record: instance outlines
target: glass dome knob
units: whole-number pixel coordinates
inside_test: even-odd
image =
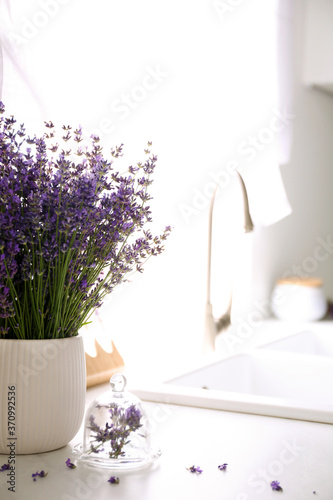
[[[114,394],[114,396],[119,397],[123,397],[123,393],[125,389],[127,382],[125,376],[121,374],[116,374],[111,377],[110,382],[111,388]]]

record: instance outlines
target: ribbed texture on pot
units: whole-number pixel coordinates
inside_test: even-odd
[[[83,420],[85,404],[86,380],[85,355],[82,336],[65,339],[43,340],[0,340],[0,454],[9,454],[9,442],[15,443],[15,454],[21,454],[40,453],[53,450],[66,445],[77,433]],[[8,431],[8,394],[10,386],[15,386],[15,436],[9,436]]]

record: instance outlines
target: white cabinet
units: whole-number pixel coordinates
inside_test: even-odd
[[[305,84],[333,94],[333,0],[306,0],[304,26],[304,38],[305,42],[304,51],[304,80]]]

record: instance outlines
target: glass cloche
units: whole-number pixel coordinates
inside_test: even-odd
[[[142,405],[140,399],[125,390],[126,378],[120,374],[111,376],[110,383],[112,391],[104,394],[92,402],[86,412],[83,443],[74,448],[73,453],[78,459],[90,465],[113,469],[125,469],[144,466],[152,462],[161,455],[160,450],[152,450],[150,437],[149,422]]]

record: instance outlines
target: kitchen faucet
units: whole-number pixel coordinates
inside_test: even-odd
[[[211,199],[209,214],[208,243],[208,263],[207,286],[207,296],[205,322],[204,345],[204,352],[215,351],[215,341],[217,334],[225,330],[231,325],[232,293],[231,293],[228,307],[226,312],[218,318],[214,318],[212,308],[210,295],[211,289],[211,266],[212,244],[212,226],[214,202],[219,185],[217,184]],[[254,228],[250,213],[247,192],[242,176],[236,171],[241,187],[243,203],[244,223],[243,229],[245,233],[251,232]]]

